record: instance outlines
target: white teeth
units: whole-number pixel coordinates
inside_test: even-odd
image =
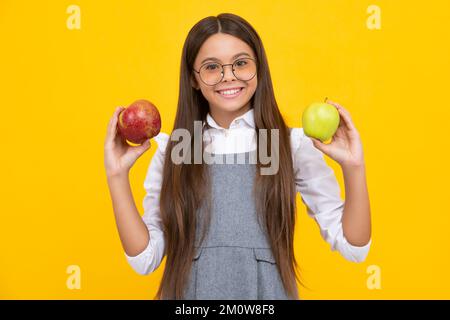
[[[219,90],[220,94],[225,95],[231,95],[235,94],[241,90],[243,88],[238,88],[240,89],[228,90],[224,91],[220,91]]]

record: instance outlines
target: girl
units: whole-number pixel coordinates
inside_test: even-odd
[[[232,14],[221,14],[216,17],[208,17],[198,22],[189,32],[182,53],[178,108],[171,137],[163,132],[155,137],[158,147],[149,167],[144,186],[147,192],[143,202],[145,212],[141,219],[132,196],[128,176],[129,170],[135,162],[150,146],[149,140],[141,146],[131,147],[117,132],[117,117],[122,107],[117,108],[109,123],[105,144],[105,168],[118,230],[125,254],[131,266],[140,274],[147,274],[155,270],[166,255],[165,269],[156,299],[298,299],[297,280],[297,263],[294,256],[293,237],[296,213],[295,203],[296,193],[300,193],[309,215],[315,219],[325,240],[348,260],[358,262],[365,260],[371,243],[370,211],[361,140],[348,112],[340,105],[328,100],[339,111],[341,122],[329,145],[304,135],[302,128],[288,128],[278,108],[274,95],[267,59],[260,37],[250,24],[240,17]],[[194,152],[186,153],[184,163],[174,163],[171,157],[176,152],[175,130],[182,129],[190,133],[189,146],[194,147],[194,124],[201,120],[202,148],[204,152],[218,157],[244,155],[246,160],[243,164],[207,164],[194,161]],[[278,134],[277,154],[279,169],[275,174],[262,175],[260,169],[268,166],[259,157],[254,165],[247,160],[261,148],[260,129],[276,130]],[[339,163],[343,171],[346,193],[346,202],[341,201],[339,186],[333,171],[324,160],[324,153]],[[269,134],[266,141],[270,147],[277,143]]]

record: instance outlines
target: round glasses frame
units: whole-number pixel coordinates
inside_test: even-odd
[[[220,65],[222,69],[221,74],[222,75],[220,79],[220,80],[213,84],[209,84],[204,81],[200,75],[200,71],[202,67],[212,62],[207,62],[201,65],[198,71],[193,68],[193,72],[194,71],[198,74],[200,79],[204,84],[209,86],[213,86],[219,83],[223,80],[224,76],[224,67],[227,66],[232,66],[232,72],[235,78],[242,81],[248,81],[252,79],[256,76],[257,72],[257,67],[255,59],[244,57],[246,58],[242,58],[238,59],[231,64],[221,64],[217,62],[216,63]],[[249,79],[242,79],[238,78],[234,72],[235,70],[234,68],[236,63],[243,60],[252,60],[255,64],[255,69],[256,67],[255,74]]]

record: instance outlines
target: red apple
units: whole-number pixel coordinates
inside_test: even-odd
[[[161,124],[161,120],[159,112],[155,105],[148,101],[143,99],[141,99],[134,102],[125,109],[120,112],[118,120],[118,126],[120,134],[129,141],[136,144],[142,144],[147,140],[155,136],[160,132]]]

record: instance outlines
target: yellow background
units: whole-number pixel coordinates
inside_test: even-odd
[[[151,299],[156,292],[165,263],[154,273],[146,277],[135,274],[125,259],[116,228],[103,165],[103,145],[108,121],[117,105],[126,105],[139,98],[149,99],[159,107],[163,121],[162,131],[170,133],[176,111],[181,50],[188,31],[200,18],[225,12],[241,15],[253,25],[262,38],[268,57],[278,103],[290,126],[300,126],[301,113],[309,103],[329,98],[340,103],[349,110],[363,140],[373,220],[373,244],[367,260],[360,264],[351,263],[329,249],[299,198],[298,223],[296,227],[296,252],[307,288],[299,292],[304,299],[332,299],[450,298],[450,223],[448,138],[450,113],[448,90],[450,69],[449,56],[450,3],[446,1],[409,2],[381,0],[226,1],[23,1],[1,0],[0,5],[1,178],[0,195],[0,299],[87,299],[96,298]],[[137,161],[130,174],[135,201],[142,214],[143,180],[157,143]],[[81,30],[68,30],[66,9],[73,3],[81,8]],[[66,286],[68,265],[78,265],[81,269],[81,290],[69,290]],[[369,30],[366,25],[368,5],[381,7],[381,30]],[[367,286],[367,268],[372,265],[380,266],[382,289],[370,290]],[[342,174],[338,165],[327,158],[336,173],[344,196]]]

